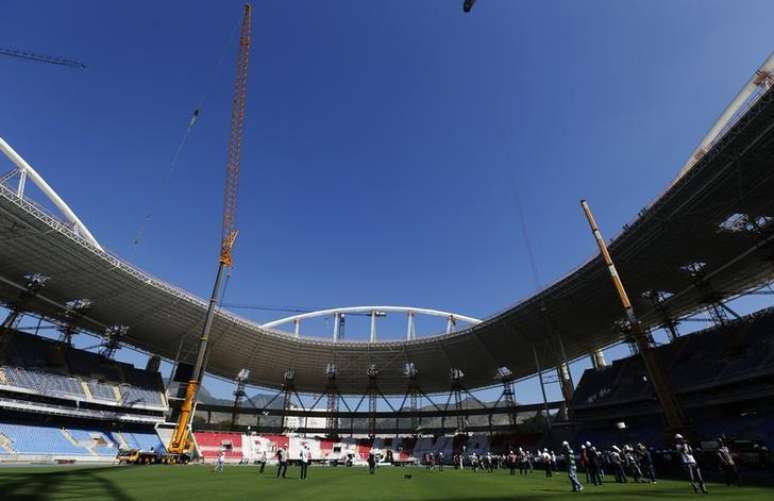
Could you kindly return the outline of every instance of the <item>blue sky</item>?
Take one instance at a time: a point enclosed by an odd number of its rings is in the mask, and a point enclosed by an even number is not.
[[[459,0],[410,2],[265,0],[256,2],[238,220],[240,232],[227,302],[316,308],[363,304],[408,304],[485,317],[535,292],[515,197],[520,199],[542,286],[556,279],[596,252],[577,200],[588,197],[606,237],[612,237],[667,185],[717,116],[774,47],[773,4],[768,1],[479,1],[470,15],[463,15]],[[0,135],[16,148],[73,207],[104,246],[160,277],[202,296],[209,294],[218,250],[226,144],[240,2],[46,2],[4,1],[0,25],[0,45],[80,59],[89,67],[83,71],[1,57],[0,62]],[[203,112],[170,176],[170,161],[194,109],[201,106]],[[153,212],[139,245],[131,243],[147,211]],[[278,317],[274,312],[238,311],[260,322]],[[519,398],[529,401],[539,398],[534,385],[523,385]],[[352,328],[347,336],[364,338],[366,331]]]

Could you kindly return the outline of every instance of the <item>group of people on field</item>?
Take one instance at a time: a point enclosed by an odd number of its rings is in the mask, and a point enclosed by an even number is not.
[[[616,483],[656,483],[656,478],[653,455],[645,445],[640,442],[633,447],[627,444],[620,447],[613,445],[608,449],[598,449],[588,441],[582,444],[577,455],[568,442],[564,441],[560,458],[564,460],[571,488],[575,492],[583,491],[583,486],[577,478],[578,464],[585,474],[586,483],[600,487],[610,475]],[[500,468],[508,469],[513,476],[518,468],[520,475],[528,475],[534,471],[536,463],[541,463],[546,477],[553,477],[553,472],[558,471],[557,455],[548,449],[538,450],[534,453],[519,447],[511,449],[505,454],[480,453],[473,452],[465,457],[464,451],[453,455],[452,463],[456,469],[464,469],[467,462],[474,472],[483,471],[493,472]],[[693,448],[681,434],[676,434],[674,451],[685,475],[696,493],[709,494]],[[715,453],[718,464],[725,477],[726,485],[741,485],[735,460],[723,438],[718,440],[718,447]],[[442,471],[446,459],[442,451],[424,453],[421,460],[428,469]],[[286,478],[289,461],[288,451],[280,447],[276,452],[277,467],[276,478]],[[300,476],[302,480],[308,478],[308,468],[312,460],[312,452],[305,444],[299,452]],[[213,472],[220,472],[224,470],[226,451],[220,448]],[[368,455],[369,473],[375,473],[377,456],[372,448]],[[258,460],[259,472],[263,474],[268,458],[264,450]]]

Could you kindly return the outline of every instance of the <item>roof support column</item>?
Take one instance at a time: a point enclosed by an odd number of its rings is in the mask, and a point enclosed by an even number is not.
[[[607,365],[605,359],[603,350],[599,349],[591,351],[590,356],[591,361],[593,369],[599,369],[604,367]]]
[[[540,364],[536,347],[533,344],[533,352],[542,395],[544,404],[544,410],[545,414],[546,432],[549,437],[551,434],[551,427],[550,416],[545,386],[542,369]]]
[[[334,313],[333,341],[338,343],[340,327],[341,319],[341,314],[339,313]]]
[[[407,313],[407,340],[413,340],[416,338],[415,329],[415,324],[414,320],[415,314],[412,310]]]

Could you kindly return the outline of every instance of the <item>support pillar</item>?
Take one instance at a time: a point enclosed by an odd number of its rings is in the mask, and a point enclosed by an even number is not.
[[[295,372],[291,369],[287,369],[284,374],[284,381],[282,389],[283,397],[283,409],[281,423],[281,433],[286,433],[288,421],[287,411],[291,410],[291,398],[293,393],[295,393],[294,382]]]
[[[465,418],[461,412],[463,410],[462,403],[462,393],[465,391],[463,386],[464,374],[462,370],[453,368],[450,371],[450,375],[451,387],[450,398],[453,398],[456,415],[456,428],[455,433],[463,433],[466,427],[465,424]]]
[[[591,361],[593,369],[600,369],[606,366],[606,362],[603,350],[599,349],[591,351],[590,356]]]
[[[64,318],[64,322],[57,326],[61,334],[60,340],[64,343],[58,347],[58,353],[61,358],[59,363],[65,363],[69,368],[69,352],[72,347],[72,337],[76,334],[77,330],[76,322],[91,305],[90,299],[77,299],[69,301],[65,304],[66,308]],[[111,328],[105,330],[105,334],[109,338],[105,345],[110,347],[112,335]],[[108,356],[112,355],[113,350],[107,349],[102,352],[107,351]]]
[[[241,401],[245,398],[246,394],[245,390],[246,380],[249,376],[249,369],[241,369],[234,380],[236,385],[234,393],[234,402],[232,410],[231,428],[234,429],[236,428],[238,412]]]
[[[644,294],[650,301],[653,306],[654,310],[658,312],[662,318],[663,326],[667,332],[670,340],[670,342],[675,341],[679,336],[677,328],[678,323],[671,315],[668,308],[664,302],[664,298],[662,294],[657,291],[653,290]]]
[[[542,395],[544,406],[544,415],[546,426],[546,433],[550,438],[551,432],[551,421],[546,392],[545,387],[545,383],[543,377],[543,373],[538,356],[536,347],[533,345],[533,352]]]
[[[329,363],[326,368],[327,383],[326,387],[327,403],[326,411],[327,409],[326,427],[330,436],[334,437],[338,436],[338,419],[337,415],[338,411],[338,391],[336,383],[336,374],[337,370],[334,363]]]
[[[509,378],[501,378],[501,382],[503,386],[502,400],[508,408],[514,410],[508,414],[510,425],[515,427],[517,424],[517,415],[515,411],[516,405],[513,381]],[[491,421],[491,414],[490,416],[490,423]]]
[[[3,355],[12,338],[14,330],[17,328],[25,307],[38,293],[41,288],[44,287],[49,278],[39,273],[32,273],[25,275],[25,288],[19,295],[18,299],[14,304],[10,306],[10,311],[0,326],[0,355]]]
[[[369,381],[367,389],[367,394],[369,406],[368,415],[368,430],[369,438],[374,439],[376,432],[376,419],[375,415],[377,408],[377,397],[379,393],[377,383],[378,371],[375,365],[371,364],[367,370],[367,374]]]

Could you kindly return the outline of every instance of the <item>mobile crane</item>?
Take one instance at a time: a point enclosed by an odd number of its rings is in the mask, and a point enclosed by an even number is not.
[[[241,144],[243,132],[249,57],[249,52],[251,41],[251,4],[245,4],[241,26],[231,116],[231,129],[229,138],[224,195],[224,208],[219,263],[217,274],[206,314],[192,375],[187,384],[185,395],[174,431],[167,447],[167,455],[165,462],[187,463],[191,458],[192,444],[190,425],[194,407],[204,369],[209,335],[219,300],[221,286],[225,269],[232,267],[232,249],[238,233],[235,222],[241,154]]]

